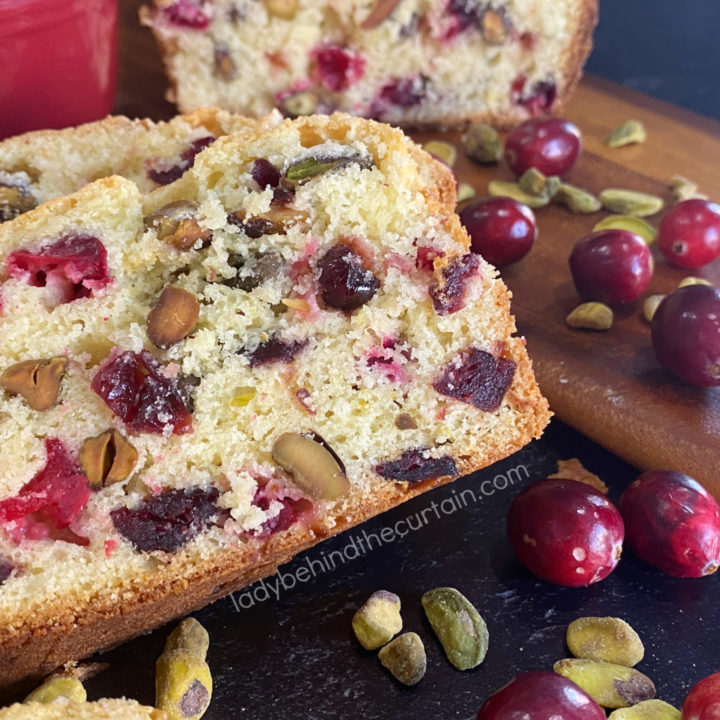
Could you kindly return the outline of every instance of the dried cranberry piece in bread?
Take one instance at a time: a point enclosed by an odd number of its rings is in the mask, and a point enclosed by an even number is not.
[[[169,553],[176,552],[206,527],[219,510],[216,504],[219,494],[218,489],[213,487],[206,489],[194,487],[185,490],[169,489],[146,499],[134,508],[122,507],[110,513],[114,526],[122,536],[130,541],[137,550],[148,552],[160,550]]]

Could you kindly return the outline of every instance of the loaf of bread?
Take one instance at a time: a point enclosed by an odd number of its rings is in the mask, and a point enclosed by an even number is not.
[[[561,113],[581,74],[597,19],[597,0],[339,0],[151,0],[140,16],[151,27],[159,43],[172,88],[170,97],[183,112],[204,105],[217,105],[235,112],[259,116],[278,106],[288,117],[337,110],[405,126],[451,126],[478,119],[500,126],[513,125],[538,113]]]
[[[131,120],[122,116],[109,117],[103,120],[63,130],[35,131],[0,141],[0,222],[10,219],[51,198],[70,194],[92,181],[113,175],[121,175],[135,182],[143,193],[178,179],[193,163],[195,155],[219,136],[276,124],[280,117],[276,115],[257,121],[213,108],[202,108],[183,116],[179,116],[167,122],[153,122],[149,120]]]
[[[397,130],[374,122],[338,114],[285,121],[266,131],[218,138],[179,180],[142,198],[136,183],[117,177],[103,179],[0,225],[0,438],[3,456],[0,489],[0,683],[9,684],[138,634],[269,574],[301,550],[431,488],[500,460],[540,435],[550,416],[510,312],[509,293],[492,266],[469,251],[469,239],[454,211],[456,186],[450,172]]]
[[[0,720],[167,720],[166,713],[147,706],[143,706],[133,700],[117,699],[105,699],[95,702],[76,702],[61,700],[48,704],[34,703],[16,704],[0,710]]]

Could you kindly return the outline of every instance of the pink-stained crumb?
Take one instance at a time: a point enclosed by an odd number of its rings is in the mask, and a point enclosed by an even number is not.
[[[342,242],[360,257],[364,266],[372,270],[376,270],[378,266],[376,250],[367,240],[359,236],[354,235],[345,237]]]
[[[295,309],[297,316],[302,319],[312,323],[317,322],[322,318],[322,312],[317,301],[317,294],[313,291],[308,291],[301,294],[297,294],[297,298],[306,301],[309,310]]]
[[[390,382],[404,384],[410,382],[413,376],[407,364],[412,360],[411,348],[406,344],[392,337],[384,337],[381,347],[374,346],[368,350],[365,361],[368,368],[381,375]]]
[[[421,245],[417,245],[416,266],[419,269],[431,272],[434,272],[434,263],[435,259],[444,256],[445,252],[431,246]]]
[[[273,517],[266,520],[260,528],[249,533],[252,537],[267,537],[275,533],[285,530],[299,522],[310,519],[313,515],[315,510],[313,503],[302,494],[297,487],[286,485],[276,478],[265,478],[258,475],[257,480],[258,486],[252,504],[266,512],[274,501],[281,503],[282,507],[279,513]]]
[[[173,361],[171,361],[162,369],[162,373],[166,378],[171,379],[175,378],[178,375],[180,368],[179,364]]]
[[[383,263],[386,270],[391,267],[398,270],[403,273],[408,274],[412,273],[415,269],[414,263],[407,257],[398,253],[391,252],[386,254],[383,260]]]
[[[113,539],[106,539],[104,545],[104,547],[106,558],[110,559],[114,553],[117,545],[117,541]]]
[[[312,415],[316,415],[317,413],[314,402],[309,392],[304,388],[300,388],[295,392],[295,396],[301,405],[308,413]]]
[[[444,421],[446,417],[447,413],[447,406],[443,404],[438,409],[435,416],[437,421]]]
[[[306,242],[304,249],[304,257],[308,258],[316,254],[319,247],[319,238],[316,236],[311,236]]]

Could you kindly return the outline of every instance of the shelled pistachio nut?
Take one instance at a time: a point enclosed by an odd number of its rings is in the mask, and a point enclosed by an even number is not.
[[[648,222],[641,218],[628,215],[610,215],[595,224],[592,232],[609,229],[619,229],[631,232],[639,236],[649,245],[653,244],[656,241],[658,230]]]
[[[532,208],[538,208],[547,206],[550,198],[532,195],[523,191],[517,183],[494,180],[489,183],[488,188],[488,192],[491,196],[504,197],[508,197]]]
[[[457,156],[457,151],[454,145],[446,141],[432,140],[427,142],[422,146],[425,151],[441,160],[447,165],[452,168],[456,162]]]
[[[712,286],[712,283],[705,279],[700,277],[688,276],[683,278],[678,285],[678,288],[684,287],[692,285],[699,285]]]
[[[550,199],[556,194],[562,183],[561,179],[557,176],[546,177],[540,170],[531,167],[522,174],[518,180],[519,187],[525,192],[532,195],[543,197]]]
[[[662,294],[654,294],[645,298],[643,305],[643,316],[648,323],[651,323],[659,305],[665,299],[666,295]]]
[[[165,644],[164,652],[182,649],[196,654],[200,659],[205,660],[209,647],[209,634],[202,624],[194,618],[189,617],[182,620],[168,637]]]
[[[465,153],[472,161],[482,164],[495,164],[501,159],[503,150],[499,135],[496,129],[486,123],[474,122],[468,126],[462,137],[462,142]]]
[[[386,644],[402,629],[401,606],[400,598],[395,594],[385,590],[380,590],[373,593],[363,604],[354,615],[352,621],[352,627],[356,637],[362,646],[368,650],[374,650]]]
[[[185,649],[177,649],[162,653],[156,663],[156,707],[166,712],[170,720],[198,720],[208,708],[212,693],[212,677],[208,666],[198,654]]]
[[[565,204],[571,212],[581,214],[588,214],[596,212],[600,210],[602,205],[599,199],[591,193],[579,187],[566,183],[560,183],[553,198],[554,202],[559,202]]]
[[[457,197],[456,202],[459,203],[471,199],[475,197],[476,193],[475,189],[470,185],[466,183],[459,183],[458,186]]]
[[[566,318],[566,324],[573,328],[602,331],[610,329],[613,323],[613,310],[608,306],[599,302],[592,301],[580,304],[569,313]]]
[[[34,702],[46,704],[52,703],[59,699],[64,698],[68,699],[74,702],[85,702],[87,698],[87,694],[83,685],[76,677],[51,677],[27,696],[24,701],[26,703]]]
[[[639,217],[652,216],[664,208],[664,201],[659,197],[651,194],[619,188],[608,188],[598,195],[603,207],[614,213]]]
[[[417,684],[424,677],[427,662],[424,646],[420,637],[415,632],[406,632],[396,638],[382,648],[379,652],[378,657],[383,666],[387,668],[396,679],[403,684],[409,686]]]
[[[310,115],[314,114],[318,106],[318,99],[313,93],[306,91],[301,91],[288,96],[281,101],[280,107],[284,114],[291,118]]]
[[[610,133],[605,140],[605,144],[609,147],[613,148],[617,148],[632,144],[644,142],[647,138],[647,134],[644,125],[639,120],[629,120],[624,122]]]
[[[583,617],[574,621],[568,626],[566,638],[567,644],[574,657],[608,662],[630,667],[634,666],[644,658],[644,646],[639,636],[629,624],[620,618],[612,617]]]
[[[584,659],[565,659],[554,663],[553,671],[569,679],[583,689],[600,705],[607,708],[624,708],[646,700],[654,699],[655,687],[652,680],[637,670],[616,664]]]
[[[705,200],[709,199],[706,194],[699,192],[697,183],[685,177],[678,175],[674,175],[670,181],[670,186],[673,191],[673,197],[675,202],[682,202],[689,199],[700,199]]]
[[[681,720],[681,712],[664,701],[654,699],[641,702],[627,708],[623,708],[615,710],[608,716],[608,720]]]
[[[425,593],[421,600],[427,618],[444,649],[449,661],[458,669],[465,670],[476,667],[483,662],[488,650],[489,636],[485,622],[471,602],[456,589],[448,587],[439,587]]]

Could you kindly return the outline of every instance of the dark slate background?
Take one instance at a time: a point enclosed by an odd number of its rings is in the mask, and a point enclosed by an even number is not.
[[[587,72],[597,74],[634,89],[720,120],[720,2],[715,0],[600,0],[600,21],[595,34],[595,48],[586,67]]]

